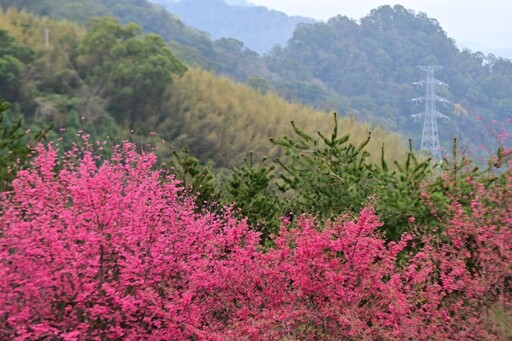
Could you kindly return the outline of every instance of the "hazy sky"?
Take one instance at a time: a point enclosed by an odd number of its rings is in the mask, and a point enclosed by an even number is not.
[[[290,15],[300,15],[325,20],[339,14],[345,15],[353,19],[359,19],[368,14],[370,10],[386,4],[391,5],[400,4],[407,8],[427,13],[429,17],[437,19],[448,36],[456,40],[459,45],[473,49],[499,49],[512,47],[512,0],[402,0],[398,2],[391,2],[383,0],[247,0],[251,3],[282,11]]]

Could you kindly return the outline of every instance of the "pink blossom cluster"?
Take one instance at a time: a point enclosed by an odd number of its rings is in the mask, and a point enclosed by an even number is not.
[[[243,221],[235,220],[227,208],[222,216],[195,212],[193,202],[182,195],[178,181],[155,168],[156,157],[150,153],[138,154],[132,145],[124,144],[105,161],[86,150],[75,150],[62,159],[51,146],[40,146],[31,170],[20,171],[10,193],[4,193],[0,202],[0,339],[29,340],[244,340],[388,339],[395,340],[460,339],[500,339],[500,333],[487,323],[489,308],[496,305],[509,309],[511,304],[512,220],[510,181],[490,190],[478,185],[469,209],[454,198],[449,215],[438,236],[425,237],[421,242],[406,234],[400,242],[388,242],[377,232],[380,222],[372,208],[365,209],[356,217],[340,217],[337,221],[321,224],[304,215],[293,225],[284,219],[273,247],[261,248],[258,235]]]

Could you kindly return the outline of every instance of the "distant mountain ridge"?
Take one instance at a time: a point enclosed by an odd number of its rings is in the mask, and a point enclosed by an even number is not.
[[[246,47],[261,54],[267,53],[276,45],[284,46],[292,36],[297,25],[301,23],[315,23],[314,19],[296,16],[289,16],[282,12],[271,10],[261,6],[255,6],[244,0],[183,0],[179,1],[165,0],[150,0],[154,3],[160,4],[173,13],[177,15],[186,23],[210,34],[213,39],[228,38],[234,38],[243,42]]]

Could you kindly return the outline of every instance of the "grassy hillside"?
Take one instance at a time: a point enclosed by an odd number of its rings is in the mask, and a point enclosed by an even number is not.
[[[168,108],[173,115],[166,118],[160,126],[162,133],[167,132],[168,136],[178,144],[191,146],[193,153],[215,159],[222,165],[230,165],[248,151],[255,152],[256,159],[263,156],[276,157],[279,152],[278,148],[269,143],[269,137],[279,137],[292,134],[291,120],[312,134],[318,131],[329,133],[332,128],[332,117],[324,112],[317,111],[309,107],[286,101],[274,94],[270,93],[263,95],[247,85],[236,83],[226,77],[218,77],[211,73],[200,69],[191,69],[171,86],[171,94],[167,103]],[[398,136],[379,128],[372,128],[371,124],[359,122],[349,117],[345,117],[340,120],[341,133],[350,133],[352,143],[361,144],[372,130],[373,137],[368,148],[378,161],[382,142],[386,145],[390,151],[389,158],[400,158],[404,156],[403,140]]]

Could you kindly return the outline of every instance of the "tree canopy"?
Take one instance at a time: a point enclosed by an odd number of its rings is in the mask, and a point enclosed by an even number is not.
[[[162,95],[171,83],[173,75],[183,75],[187,68],[176,58],[160,36],[153,34],[142,35],[142,31],[138,25],[134,24],[121,25],[115,18],[93,18],[90,30],[80,44],[78,64],[80,72],[90,85],[97,88],[96,93],[101,93],[110,100],[108,107],[114,116],[120,121],[125,120],[133,125],[136,121],[145,119],[144,114],[157,111],[162,102]]]
[[[15,38],[5,29],[0,29],[0,95],[3,95],[6,100],[13,100],[18,96],[20,91],[21,77],[26,64],[34,61],[36,57],[36,52],[31,48],[23,44],[19,44],[15,42]]]

